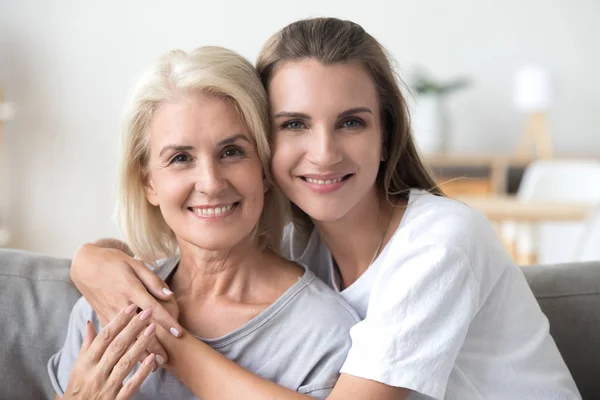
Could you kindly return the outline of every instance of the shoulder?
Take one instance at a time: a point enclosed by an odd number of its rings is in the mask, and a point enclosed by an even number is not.
[[[478,211],[459,201],[446,197],[433,195],[422,191],[413,191],[399,229],[411,230],[415,238],[424,239],[424,236],[441,241],[443,243],[455,244],[461,247],[465,247],[479,238],[482,233],[486,238],[490,233],[494,233],[490,223],[484,215]]]
[[[411,197],[400,225],[378,261],[377,286],[378,291],[392,297],[405,290],[407,296],[414,297],[422,294],[427,298],[432,297],[431,288],[443,288],[447,295],[457,296],[459,292],[471,294],[474,304],[480,303],[503,274],[510,270],[516,271],[518,268],[505,250],[497,234],[485,216],[478,211],[458,201],[445,197],[432,195],[418,190]],[[371,298],[371,304],[378,297],[386,301],[390,300],[374,292]],[[442,296],[440,300],[446,303],[447,299]]]
[[[305,233],[295,227],[294,223],[288,223],[284,228],[281,245],[281,255],[290,260],[294,260],[301,259],[306,254],[311,243],[312,232]]]
[[[165,281],[169,276],[177,267],[180,259],[179,256],[176,257],[160,259],[154,263],[149,263],[145,265],[162,280]]]
[[[306,314],[306,317],[318,328],[330,329],[332,325],[336,325],[343,329],[348,329],[361,320],[352,307],[335,291],[320,279],[311,271],[307,269],[305,275],[301,278],[304,284],[304,286],[297,299],[297,301]]]
[[[421,191],[413,191],[401,223],[392,240],[394,251],[401,255],[406,248],[412,253],[429,252],[434,248],[439,253],[448,253],[460,258],[466,263],[478,268],[492,265],[496,266],[509,265],[511,261],[498,237],[498,235],[485,215],[463,203],[446,197],[437,196]]]

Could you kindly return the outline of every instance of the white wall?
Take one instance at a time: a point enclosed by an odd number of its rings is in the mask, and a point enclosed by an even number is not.
[[[0,0],[0,85],[4,86],[6,97],[18,106],[17,118],[4,126],[4,218],[13,235],[9,246],[69,257],[80,243],[104,236],[119,236],[112,218],[113,192],[120,111],[132,82],[143,67],[162,52],[174,48],[189,50],[201,45],[213,44],[230,47],[253,60],[265,39],[288,22],[310,16],[336,16],[358,21],[390,50],[397,60],[401,73],[421,64],[442,78],[466,74],[474,80],[471,88],[453,96],[450,104],[454,121],[451,148],[462,150],[512,151],[523,119],[511,106],[511,84],[514,71],[522,63],[537,62],[547,66],[555,76],[558,95],[550,115],[555,143],[559,153],[600,153],[600,58],[598,42],[600,35],[600,3],[596,0],[497,0],[312,1],[208,1],[108,0],[91,2],[76,0]]]

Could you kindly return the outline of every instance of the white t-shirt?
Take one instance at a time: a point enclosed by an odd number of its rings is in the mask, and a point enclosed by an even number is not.
[[[542,312],[521,271],[509,257],[487,219],[477,211],[457,201],[412,189],[407,208],[400,224],[390,241],[367,271],[353,284],[339,293],[364,319],[351,329],[352,346],[341,372],[414,391],[411,399],[445,399],[449,400],[494,399],[581,399],[576,386],[549,332],[549,322]],[[307,238],[288,227],[284,240],[284,253],[293,260],[311,266],[319,277],[336,289],[338,280],[331,255],[315,229]]]

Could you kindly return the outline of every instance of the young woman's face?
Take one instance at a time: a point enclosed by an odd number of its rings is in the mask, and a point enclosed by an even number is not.
[[[232,105],[226,101],[198,93],[187,95],[180,100],[162,105],[153,116],[150,126],[150,155],[146,194],[148,202],[159,207],[164,218],[178,239],[204,249],[213,250],[230,249],[250,234],[259,220],[263,207],[265,187],[263,183],[262,166],[248,130]]]
[[[283,64],[274,75],[269,90],[273,127],[274,148],[272,169],[276,182],[287,197],[314,220],[326,222],[340,219],[375,190],[375,183],[382,155],[382,135],[378,97],[372,79],[359,64],[349,63],[324,65],[315,60],[308,59]]]

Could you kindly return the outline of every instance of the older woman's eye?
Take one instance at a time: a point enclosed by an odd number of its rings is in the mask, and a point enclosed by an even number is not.
[[[186,163],[191,161],[191,159],[188,155],[184,154],[177,154],[171,159],[170,163],[173,164],[173,163],[178,164]]]
[[[243,150],[237,147],[229,147],[224,150],[222,155],[225,158],[240,157],[244,155],[244,154]]]
[[[295,120],[293,121],[289,121],[284,123],[282,126],[283,129],[297,130],[306,128],[305,127],[305,124],[300,121]]]

